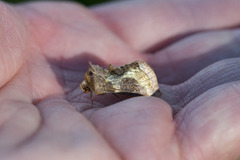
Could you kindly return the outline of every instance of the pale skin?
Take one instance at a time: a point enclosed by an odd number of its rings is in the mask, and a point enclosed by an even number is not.
[[[18,5],[13,6],[0,2],[0,134],[0,159],[37,160],[48,159],[55,160],[73,160],[77,159],[96,160],[148,160],[152,159],[163,160],[236,160],[240,155],[240,97],[239,69],[240,37],[239,26],[240,4],[239,0],[197,0],[191,1],[183,0],[173,1],[166,0],[150,1],[136,0],[103,5],[87,9],[77,4],[61,2],[44,2]],[[147,61],[155,70],[159,80],[160,88],[166,96],[162,99],[153,97],[136,97],[121,101],[112,95],[94,96],[94,109],[88,108],[91,104],[90,96],[81,92],[79,85],[88,67],[88,60],[103,66],[111,64],[118,65],[125,64],[137,60]],[[182,108],[173,118],[171,109]]]

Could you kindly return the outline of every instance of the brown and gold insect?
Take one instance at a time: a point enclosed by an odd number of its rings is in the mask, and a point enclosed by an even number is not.
[[[158,91],[158,95],[161,94],[158,83],[157,78],[152,68],[145,62],[135,62],[118,67],[113,67],[110,63],[108,69],[104,69],[97,65],[93,65],[90,61],[89,64],[89,68],[84,77],[85,78],[80,85],[80,88],[86,93],[91,92],[91,97],[93,100],[93,93],[99,95],[109,93],[129,93],[136,94],[144,96],[151,96]]]

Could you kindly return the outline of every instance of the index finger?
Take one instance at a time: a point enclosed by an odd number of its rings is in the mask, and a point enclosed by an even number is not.
[[[92,9],[114,32],[127,42],[134,48],[140,51],[152,50],[153,49],[160,48],[184,35],[199,31],[216,29],[230,27],[234,27],[239,24],[240,1],[236,0],[228,0],[230,1],[219,0],[205,1],[207,0],[197,1],[190,1],[182,0],[178,1],[154,0],[135,0],[133,1],[128,1],[96,7]]]

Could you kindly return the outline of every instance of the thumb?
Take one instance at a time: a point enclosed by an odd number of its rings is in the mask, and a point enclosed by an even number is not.
[[[15,10],[11,7],[5,3],[1,2],[0,3],[0,87],[1,87],[11,79],[16,73],[19,70],[23,63],[25,58],[24,54],[26,51],[26,37],[27,39],[26,29],[24,26],[23,20]]]

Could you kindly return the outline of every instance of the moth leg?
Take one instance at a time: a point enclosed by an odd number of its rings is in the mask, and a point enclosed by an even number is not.
[[[93,91],[90,92],[91,100],[91,106],[93,109]]]

